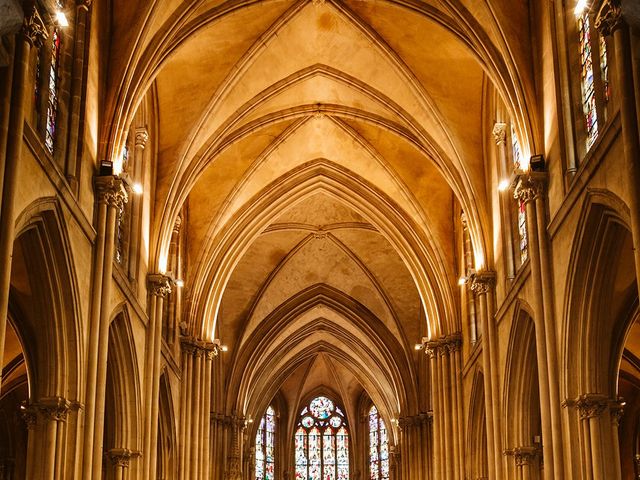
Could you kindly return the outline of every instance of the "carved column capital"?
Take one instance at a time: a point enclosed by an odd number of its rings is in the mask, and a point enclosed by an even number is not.
[[[71,402],[61,397],[47,397],[39,400],[36,406],[45,419],[49,421],[51,420],[60,421],[66,421],[68,413],[71,407]]]
[[[600,417],[606,410],[610,403],[605,395],[597,394],[585,394],[580,396],[576,402],[579,413],[581,419],[586,419]]]
[[[539,454],[539,448],[535,446],[527,446],[525,447],[516,447],[513,451],[515,462],[517,466],[524,466],[533,464],[533,463]]]
[[[446,335],[443,339],[443,345],[449,353],[453,353],[459,351],[462,345],[462,335],[459,333],[455,333],[450,335]]]
[[[88,11],[92,4],[92,0],[76,0],[76,3],[77,7],[84,9]]]
[[[496,276],[495,272],[486,270],[485,271],[481,271],[471,275],[471,284],[470,289],[477,295],[481,295],[486,294],[495,287],[496,280]]]
[[[525,204],[536,199],[544,193],[547,178],[547,174],[544,172],[528,172],[519,176],[514,193],[514,198],[525,203]]]
[[[147,277],[147,288],[149,292],[153,295],[158,297],[163,298],[170,294],[172,289],[172,279],[166,275],[160,274],[149,274]]]
[[[99,203],[103,203],[110,207],[115,207],[120,214],[123,210],[125,205],[128,201],[128,196],[126,186],[124,180],[117,176],[110,175],[106,176],[96,176],[94,181],[97,198]]]
[[[32,429],[36,426],[37,422],[37,416],[38,410],[35,405],[28,403],[28,401],[25,401],[21,404],[20,409],[21,417],[26,424],[28,429]]]
[[[623,24],[622,9],[620,0],[604,0],[602,3],[596,18],[595,27],[603,36],[609,36],[618,28]]]
[[[505,123],[498,122],[494,124],[492,132],[496,145],[500,146],[502,145],[506,145],[506,134],[507,124]]]
[[[435,358],[440,348],[440,342],[436,340],[432,340],[434,341],[430,341],[425,344],[425,354],[429,356],[429,358]]]
[[[115,448],[108,451],[107,455],[113,466],[125,468],[129,467],[129,464],[132,457],[139,456],[139,452],[134,451],[126,448]]]
[[[48,38],[47,28],[35,5],[32,5],[29,10],[25,14],[21,32],[24,37],[32,46],[41,47],[46,39]]]
[[[135,133],[135,147],[144,150],[149,139],[149,134],[147,128],[143,127],[139,127],[141,128],[136,128]]]

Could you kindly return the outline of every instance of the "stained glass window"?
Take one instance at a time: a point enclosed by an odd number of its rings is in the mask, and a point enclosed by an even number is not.
[[[522,264],[527,260],[528,256],[528,240],[526,224],[526,206],[523,200],[518,200],[518,213],[517,220],[518,224],[519,244],[520,253],[521,259],[520,258]]]
[[[519,244],[520,260],[521,264],[527,260],[528,256],[528,242],[526,226],[526,210],[524,202],[518,201],[517,222],[518,236]],[[512,155],[514,167],[516,169],[520,169],[522,164],[522,152],[513,123],[511,126],[511,133]]]
[[[255,480],[273,480],[275,476],[275,411],[270,405],[261,421],[256,435],[255,448]],[[298,457],[298,436],[296,433],[296,460]]]
[[[58,108],[58,95],[59,73],[60,62],[61,40],[59,29],[54,27],[51,38],[51,62],[49,71],[48,88],[48,99],[46,123],[45,136],[45,145],[50,153],[53,153],[56,133],[56,120]]]
[[[605,102],[609,102],[610,96],[609,67],[608,60],[607,45],[605,37],[603,35],[599,35],[600,45],[599,43],[600,57],[600,69],[604,93],[604,98]]]
[[[331,400],[323,396],[315,398],[301,410],[298,425],[295,436],[295,480],[347,480],[349,476],[349,435],[344,414]]]
[[[586,147],[588,151],[595,141],[598,135],[598,123],[596,107],[596,100],[594,80],[594,73],[591,46],[591,37],[589,16],[588,11],[578,17],[578,25],[581,71],[581,82],[582,104],[586,127]]]
[[[369,442],[370,480],[389,480],[389,450],[388,433],[384,421],[380,416],[375,406],[372,406],[369,412]]]

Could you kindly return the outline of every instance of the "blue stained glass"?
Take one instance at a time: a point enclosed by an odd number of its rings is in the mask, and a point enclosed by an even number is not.
[[[388,433],[384,421],[379,415],[375,406],[372,406],[369,412],[369,454],[370,462],[369,467],[371,480],[389,480],[389,452]]]
[[[47,113],[45,135],[45,145],[50,153],[53,153],[56,134],[56,120],[58,109],[58,92],[61,39],[58,29],[54,28],[52,35],[51,52],[51,62],[49,71],[48,92],[48,98]]]
[[[261,421],[256,435],[255,448],[255,480],[273,480],[275,476],[275,411],[270,405]]]
[[[330,399],[321,396],[314,399],[301,410],[295,438],[296,480],[345,480],[349,479],[348,431],[345,425],[345,417]]]
[[[578,18],[578,25],[580,52],[581,70],[581,81],[582,103],[586,127],[586,147],[588,151],[598,137],[598,121],[596,107],[593,62],[592,55],[590,25],[588,10]]]

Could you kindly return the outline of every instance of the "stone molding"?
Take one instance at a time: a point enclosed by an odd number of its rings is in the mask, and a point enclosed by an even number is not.
[[[172,290],[172,286],[173,280],[169,276],[161,274],[147,274],[147,288],[150,294],[162,298],[164,298],[170,294]]]
[[[600,417],[607,409],[611,403],[609,399],[605,395],[599,394],[583,394],[574,402],[577,408],[581,419],[586,419]]]
[[[146,127],[139,127],[141,128],[136,128],[135,133],[135,147],[144,150],[146,146],[149,139],[149,135],[148,131]]]
[[[546,172],[533,172],[529,171],[519,176],[514,192],[514,198],[525,203],[525,204],[536,199],[544,194],[546,184],[548,176],[547,176]]]
[[[495,142],[497,146],[506,145],[506,132],[507,124],[500,122],[496,122],[493,128],[492,133]]]
[[[414,426],[418,426],[432,423],[433,417],[433,411],[428,412],[422,412],[416,415],[403,417],[399,418],[398,425],[402,428]]]
[[[140,452],[132,450],[125,448],[115,448],[111,449],[107,452],[107,456],[111,462],[113,466],[125,468],[129,467],[130,460],[132,458],[140,456]]]
[[[104,204],[110,207],[115,207],[118,211],[120,215],[124,209],[124,205],[128,202],[128,196],[124,180],[118,176],[112,175],[103,176],[96,176],[94,180],[96,194],[99,203]]]
[[[47,28],[35,5],[32,5],[28,13],[25,15],[21,32],[25,39],[33,46],[40,48],[48,37]]]
[[[595,21],[595,28],[604,36],[610,36],[616,29],[621,27],[623,23],[622,10],[620,0],[604,0],[600,8]]]
[[[203,341],[191,336],[181,336],[180,342],[183,350],[189,355],[193,355],[197,357],[201,356],[205,356],[207,360],[213,360],[213,358],[219,355],[221,348],[219,344],[212,342]]]
[[[476,295],[480,295],[487,294],[489,291],[494,289],[496,282],[496,276],[495,272],[486,270],[475,273],[470,276],[471,281],[470,288]]]
[[[430,341],[425,344],[425,354],[432,358],[436,355],[443,356],[460,350],[462,345],[462,335],[459,333],[455,333],[450,335],[446,335],[438,339]]]

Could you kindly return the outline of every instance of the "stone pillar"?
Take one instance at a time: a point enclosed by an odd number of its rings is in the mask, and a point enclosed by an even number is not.
[[[497,343],[494,318],[493,296],[495,291],[495,272],[484,271],[473,274],[471,288],[477,296],[480,309],[479,314],[482,326],[483,334],[482,355],[486,418],[487,430],[488,458],[488,468],[489,478],[500,480],[502,476],[501,442],[500,411],[500,405],[497,358]]]
[[[505,258],[507,279],[511,281],[515,276],[515,268],[514,251],[512,231],[512,201],[509,197],[508,192],[500,192],[501,234]],[[506,140],[507,123],[494,123],[492,134],[497,147],[498,159],[498,174],[499,178],[507,178],[511,176],[511,170],[508,166],[508,160]]]
[[[517,199],[525,203],[527,232],[529,244],[528,248],[529,254],[534,295],[534,318],[540,394],[544,456],[545,460],[545,478],[559,480],[564,476],[561,414],[560,409],[556,331],[553,309],[553,297],[548,235],[547,231],[545,187],[547,176],[546,172],[528,172],[519,178],[514,194]]]
[[[0,266],[0,359],[3,359],[8,309],[11,273],[12,255],[15,232],[14,206],[18,179],[18,167],[22,160],[22,156],[25,110],[26,89],[29,84],[28,78],[29,72],[29,62],[31,47],[35,45],[41,45],[43,40],[47,38],[46,28],[35,6],[31,6],[29,10],[25,12],[24,22],[21,30],[16,36],[16,41],[13,70],[11,101],[8,124],[6,156],[3,160],[4,166],[2,194],[0,209]],[[0,373],[0,385],[2,384],[1,371]]]
[[[434,478],[460,480],[464,477],[463,442],[463,421],[461,409],[460,362],[459,357],[461,345],[461,335],[457,333],[452,335],[447,335],[436,341],[431,341],[426,344],[425,353],[431,358],[432,374],[432,390],[434,397],[433,405],[434,443]],[[412,474],[410,479],[416,475]]]
[[[227,459],[227,465],[224,480],[242,480],[242,459],[241,455],[242,449],[242,441],[245,425],[244,418],[235,416],[231,417],[231,446],[229,455]]]
[[[36,433],[37,417],[38,413],[36,408],[31,404],[26,402],[21,405],[21,411],[22,417],[26,424],[28,433],[26,463],[26,480],[35,480],[39,475],[36,468],[38,466],[36,450],[37,431]]]
[[[83,479],[100,479],[102,469],[102,452],[106,383],[106,376],[111,305],[111,293],[116,223],[128,198],[123,181],[116,176],[97,176],[95,180],[97,207],[96,241],[94,248],[94,260],[92,272],[92,288],[89,321],[90,326],[88,352],[85,413]]]
[[[131,215],[130,224],[128,262],[128,278],[133,281],[137,278],[138,257],[139,257],[142,224],[141,222],[143,203],[141,196],[134,196],[130,211]],[[144,152],[149,139],[149,135],[146,128],[137,128],[135,131],[135,138],[134,161],[133,165],[134,169],[132,173],[134,182],[136,181],[142,184],[144,179]]]
[[[42,399],[38,402],[37,407],[40,411],[43,424],[43,431],[44,435],[40,440],[42,443],[40,449],[43,455],[42,472],[42,480],[50,479],[53,480],[65,477],[64,464],[64,427],[71,404],[66,399],[58,397],[48,397]]]
[[[127,473],[131,458],[137,456],[137,452],[124,448],[116,448],[108,451],[107,455],[114,473],[113,478],[116,480],[127,480]]]
[[[587,478],[591,478],[594,480],[604,480],[608,478],[606,474],[606,463],[613,460],[608,456],[605,458],[603,450],[603,441],[601,429],[601,417],[606,410],[609,404],[606,396],[597,394],[585,394],[578,398],[576,405],[578,409],[582,434],[583,455],[584,455]]]
[[[623,415],[625,403],[619,399],[618,401],[613,403],[610,407],[611,422],[611,439],[613,451],[614,476],[613,480],[622,480],[620,449],[619,427],[621,419]]]
[[[518,447],[514,449],[513,454],[516,466],[517,476],[518,480],[531,480],[538,477],[534,477],[534,469],[537,465],[537,459],[539,455],[539,451],[537,447],[533,446],[526,446],[524,447]]]
[[[168,276],[160,274],[150,274],[147,278],[147,288],[151,297],[148,328],[146,366],[150,368],[146,372],[146,390],[145,394],[147,410],[146,419],[145,439],[144,466],[145,478],[155,478],[157,455],[157,446],[159,411],[159,387],[161,371],[162,329],[163,299],[171,292],[172,281]]]
[[[615,62],[617,86],[619,92],[625,175],[629,197],[630,218],[636,273],[636,278],[640,278],[640,134],[638,130],[638,122],[635,96],[638,88],[634,85],[633,64],[629,28],[622,15],[621,0],[603,0],[595,25],[602,35],[606,36],[613,35],[615,55]],[[640,294],[640,282],[636,283]]]
[[[69,123],[67,153],[65,172],[68,181],[72,190],[77,192],[78,184],[78,162],[82,157],[83,129],[80,125],[82,99],[84,90],[85,72],[85,57],[87,33],[87,25],[90,18],[90,9],[92,0],[76,0],[75,31],[73,57],[69,103]]]

